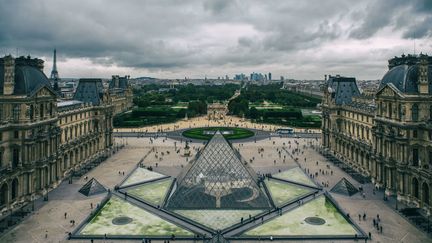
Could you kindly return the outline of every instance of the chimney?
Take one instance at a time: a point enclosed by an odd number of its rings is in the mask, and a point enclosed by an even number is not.
[[[3,94],[6,95],[12,95],[14,91],[15,71],[15,59],[10,55],[3,57],[4,63],[4,81]]]

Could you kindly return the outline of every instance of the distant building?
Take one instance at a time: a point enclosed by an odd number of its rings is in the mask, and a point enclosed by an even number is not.
[[[91,163],[105,159],[113,147],[112,128],[113,107],[108,98],[109,94],[98,88],[98,81],[91,81],[83,80],[79,86],[87,86],[78,90],[83,94],[76,94],[75,100],[59,101],[58,93],[54,91],[49,80],[43,72],[43,61],[35,58],[5,56],[0,59],[0,91],[0,215],[4,217],[29,202],[47,194],[52,189],[56,187],[66,178],[71,176],[81,168]]]
[[[253,81],[263,81],[265,80],[265,76],[261,73],[255,73],[255,72],[251,74],[251,76],[250,80]]]
[[[270,80],[272,80],[272,75],[269,71],[268,76],[268,80],[272,81]]]
[[[389,70],[381,80],[378,90],[371,96],[367,96],[358,89],[354,78],[336,77],[330,75],[324,88],[324,96],[322,102],[323,123],[322,128],[322,145],[331,154],[365,176],[370,176],[375,184],[385,189],[387,195],[397,195],[397,200],[410,204],[414,204],[430,213],[432,204],[431,196],[432,160],[432,57],[425,55],[416,56],[412,55],[402,56],[389,60]]]
[[[117,75],[113,75],[111,80],[109,84],[109,89],[110,97],[114,106],[114,114],[117,114],[122,113],[129,110],[133,107],[133,96],[132,89],[129,83],[129,81],[130,77],[128,76],[121,77]]]
[[[243,81],[247,80],[247,78],[245,74],[241,73],[242,74],[237,74],[234,76],[234,80],[239,81]]]

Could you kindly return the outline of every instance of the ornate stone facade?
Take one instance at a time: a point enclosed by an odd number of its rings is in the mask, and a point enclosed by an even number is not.
[[[58,186],[60,182],[82,166],[98,158],[106,155],[113,145],[112,136],[112,125],[113,107],[107,94],[97,95],[98,103],[77,100],[59,101],[57,94],[51,87],[49,81],[43,72],[43,61],[39,59],[34,59],[22,57],[14,59],[11,55],[0,59],[0,217],[45,194],[50,190]]]
[[[225,117],[228,111],[227,104],[219,103],[212,103],[207,105],[207,116],[209,120],[223,120]]]
[[[379,89],[374,96],[366,96],[359,92],[354,79],[349,83],[346,78],[330,76],[324,91],[322,106],[323,111],[322,142],[323,147],[361,173],[370,177],[375,184],[384,188],[387,195],[396,195],[399,201],[414,204],[430,212],[432,203],[431,196],[432,160],[432,57],[424,55],[415,56],[407,55],[389,60],[389,70],[382,80]]]

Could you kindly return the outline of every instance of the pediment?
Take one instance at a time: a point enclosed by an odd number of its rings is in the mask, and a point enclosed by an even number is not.
[[[379,90],[376,94],[377,97],[403,97],[402,93],[391,83],[389,83],[387,84]]]
[[[38,98],[47,97],[51,97],[55,98],[57,95],[52,89],[46,86],[42,86],[38,89],[37,89],[33,96]]]

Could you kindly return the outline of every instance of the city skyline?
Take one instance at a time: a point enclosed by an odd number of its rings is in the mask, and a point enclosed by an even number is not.
[[[323,79],[324,74],[339,74],[364,79],[380,79],[387,70],[386,61],[395,56],[422,52],[432,54],[432,32],[428,26],[432,19],[432,2],[425,0],[384,2],[371,0],[363,2],[334,0],[318,4],[314,1],[255,1],[191,1],[186,3],[179,1],[143,1],[116,2],[96,1],[91,3],[78,1],[69,2],[48,1],[0,1],[0,24],[2,31],[0,38],[0,55],[10,54],[39,57],[45,60],[45,73],[49,76],[52,66],[52,52],[55,47],[58,52],[57,68],[61,77],[98,77],[109,78],[112,74],[129,75],[133,77],[148,76],[159,78],[218,78],[243,73],[272,73],[273,79],[281,77],[299,79]]]

